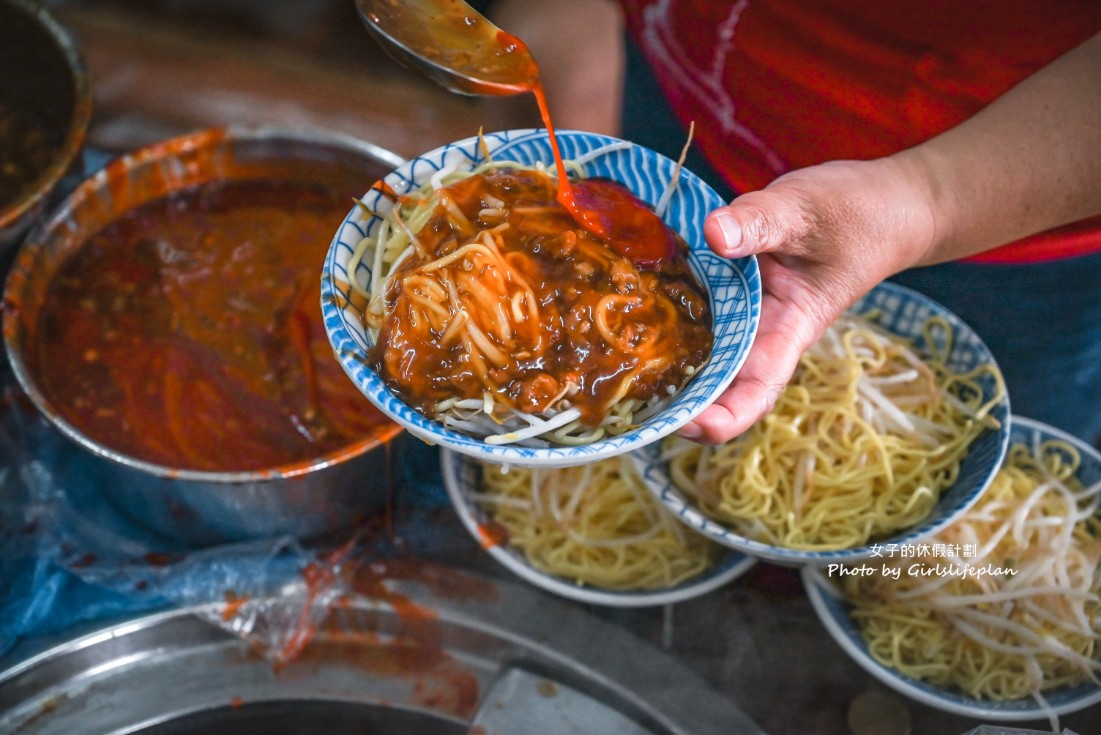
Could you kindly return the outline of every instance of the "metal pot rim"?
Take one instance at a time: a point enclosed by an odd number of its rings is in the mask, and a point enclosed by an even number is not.
[[[374,144],[340,133],[313,128],[295,128],[280,126],[230,126],[208,128],[144,146],[118,158],[105,169],[81,182],[49,216],[33,226],[18,254],[5,284],[3,323],[4,344],[12,370],[21,388],[42,415],[65,436],[93,454],[127,468],[165,479],[232,485],[241,485],[304,476],[353,459],[389,442],[404,430],[397,424],[383,425],[371,436],[315,458],[258,470],[236,471],[213,471],[176,468],[138,459],[110,448],[92,439],[63,418],[39,387],[27,365],[19,342],[22,295],[29,274],[34,268],[34,244],[48,238],[57,230],[72,229],[71,212],[109,186],[111,172],[155,164],[170,158],[178,152],[186,153],[223,144],[285,141],[303,144],[327,145],[359,152],[377,160],[384,165],[395,167],[403,162],[399,156]]]
[[[0,232],[11,226],[36,207],[43,203],[75,161],[82,150],[91,120],[93,101],[92,89],[89,74],[83,54],[75,37],[63,26],[39,3],[32,0],[2,0],[10,6],[32,18],[51,37],[69,69],[73,79],[74,108],[65,140],[48,167],[38,178],[35,186],[0,210]]]

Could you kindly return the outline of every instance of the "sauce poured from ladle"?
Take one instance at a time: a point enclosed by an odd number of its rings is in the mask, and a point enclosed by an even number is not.
[[[453,92],[470,95],[509,95],[533,92],[550,142],[558,177],[557,201],[570,212],[576,222],[619,254],[639,265],[656,265],[669,256],[675,246],[674,238],[654,211],[619,183],[604,179],[588,179],[571,182],[566,172],[540,76],[538,64],[524,42],[496,26],[462,0],[357,0],[357,7],[367,27],[395,58],[423,73]]]

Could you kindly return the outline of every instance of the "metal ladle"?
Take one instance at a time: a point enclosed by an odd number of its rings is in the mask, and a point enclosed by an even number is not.
[[[402,63],[426,75],[450,91],[466,95],[507,95],[532,91],[538,82],[538,67],[526,45],[515,37],[501,30],[463,0],[356,0],[356,7],[367,28],[388,53]]]

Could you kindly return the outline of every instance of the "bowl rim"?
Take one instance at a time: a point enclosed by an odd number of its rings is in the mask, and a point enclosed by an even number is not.
[[[83,147],[92,116],[93,98],[90,76],[82,49],[75,36],[67,28],[57,21],[51,12],[41,4],[27,0],[2,0],[7,4],[36,22],[51,38],[72,75],[74,99],[72,115],[62,146],[53,154],[49,166],[34,180],[34,186],[28,189],[20,196],[0,208],[0,233],[12,226],[37,206],[46,204],[54,189],[77,159]]]
[[[1011,429],[1010,397],[1006,393],[993,413],[1002,415],[1001,425],[996,431],[996,459],[985,471],[982,481],[965,497],[965,501],[953,507],[955,512],[931,522],[926,518],[883,539],[871,540],[860,546],[834,550],[807,550],[776,546],[746,537],[730,527],[705,515],[695,502],[674,486],[649,446],[631,455],[648,487],[683,523],[718,542],[753,556],[786,566],[797,566],[835,562],[846,563],[868,558],[873,555],[876,544],[905,543],[934,533],[950,523],[955,515],[964,512],[974,504],[992,480],[1007,451]],[[923,302],[935,308],[936,312],[977,345],[993,365],[997,363],[979,335],[966,323],[945,306],[920,292],[887,280],[873,288],[858,303],[872,295],[903,295],[912,300]]]
[[[505,568],[528,582],[549,592],[580,602],[611,607],[630,608],[652,607],[678,603],[707,594],[741,577],[758,562],[755,558],[729,548],[720,548],[715,564],[710,568],[672,588],[656,590],[617,591],[583,586],[537,569],[521,558],[520,554],[504,547],[508,545],[492,542],[477,519],[476,503],[467,498],[458,474],[464,465],[483,464],[478,459],[441,446],[440,461],[444,486],[453,508],[465,529],[484,551]]]
[[[1063,715],[1078,711],[1101,701],[1101,687],[1090,687],[1088,683],[1054,690],[1055,692],[1082,689],[1083,693],[1075,698],[1044,708],[1030,698],[1001,701],[975,699],[962,694],[951,692],[910,677],[877,661],[868,652],[841,623],[830,606],[830,599],[843,603],[829,588],[819,573],[821,564],[805,566],[800,572],[805,592],[817,617],[837,644],[856,663],[880,682],[911,699],[943,711],[966,716],[1004,722],[1044,719],[1051,713]],[[1101,452],[1083,441],[1054,426],[1023,416],[1013,415],[1011,421],[1013,428],[1027,431],[1034,436],[1038,435],[1066,441],[1101,465]],[[1012,702],[1014,707],[1007,709],[1004,705]],[[852,621],[845,615],[846,621]]]
[[[447,428],[412,409],[386,388],[370,366],[361,339],[353,334],[348,324],[359,318],[347,314],[346,264],[352,248],[342,238],[356,237],[356,243],[379,217],[354,206],[334,235],[322,272],[322,307],[325,325],[336,356],[351,379],[376,406],[411,433],[424,440],[488,462],[529,467],[564,467],[616,456],[673,433],[701,412],[732,380],[744,362],[756,336],[760,316],[761,286],[756,257],[725,259],[714,254],[700,238],[685,238],[690,248],[690,264],[710,297],[714,313],[716,298],[704,268],[724,268],[722,276],[738,282],[737,293],[721,293],[719,303],[726,306],[739,297],[745,302],[743,321],[722,328],[745,331],[735,350],[729,350],[722,368],[716,366],[715,351],[693,382],[705,377],[714,384],[703,398],[687,406],[674,404],[629,432],[580,446],[530,447],[510,444],[488,445],[480,439]],[[476,161],[490,153],[535,142],[545,144],[549,133],[541,127],[484,133],[445,144],[406,162],[369,190],[364,199],[381,190],[405,191],[415,183],[423,182],[442,167],[441,163],[448,154]],[[676,162],[642,145],[611,136],[575,130],[559,130],[555,132],[560,145],[592,145],[582,153],[610,144],[622,143],[627,151],[663,166],[674,166]],[[688,169],[681,168],[678,175],[709,210],[724,204],[718,194]]]
[[[89,200],[95,201],[99,192],[110,188],[111,176],[130,169],[154,165],[184,152],[189,153],[207,147],[237,143],[259,143],[284,140],[302,144],[325,144],[377,158],[384,167],[403,160],[398,155],[376,145],[343,133],[310,127],[231,125],[201,129],[139,147],[112,160],[104,168],[80,181],[47,217],[35,223],[19,248],[4,284],[3,297],[5,305],[23,304],[22,293],[34,264],[34,252],[42,241],[69,226],[70,210]],[[313,458],[257,470],[219,471],[177,468],[133,457],[96,441],[64,418],[40,386],[23,354],[18,335],[22,333],[20,307],[3,309],[3,346],[16,381],[40,414],[63,435],[93,455],[130,469],[169,480],[243,486],[275,479],[293,479],[345,463],[389,442],[404,430],[394,422],[381,425],[378,431],[370,436]]]

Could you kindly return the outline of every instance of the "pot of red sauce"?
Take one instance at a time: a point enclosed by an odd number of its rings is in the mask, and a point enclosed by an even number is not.
[[[280,535],[307,537],[344,527],[384,508],[389,486],[389,442],[401,431],[361,395],[334,359],[320,319],[319,268],[333,234],[359,194],[401,162],[397,156],[362,141],[318,131],[271,129],[211,129],[150,146],[116,160],[76,188],[58,209],[30,232],[14,260],[5,289],[4,338],[15,377],[44,417],[91,456],[97,483],[109,500],[138,523],[195,546]]]
[[[92,108],[91,84],[84,59],[71,33],[54,19],[41,3],[30,0],[0,0],[0,272],[6,267],[19,240],[48,205],[64,176],[80,164],[79,155],[84,143]]]

